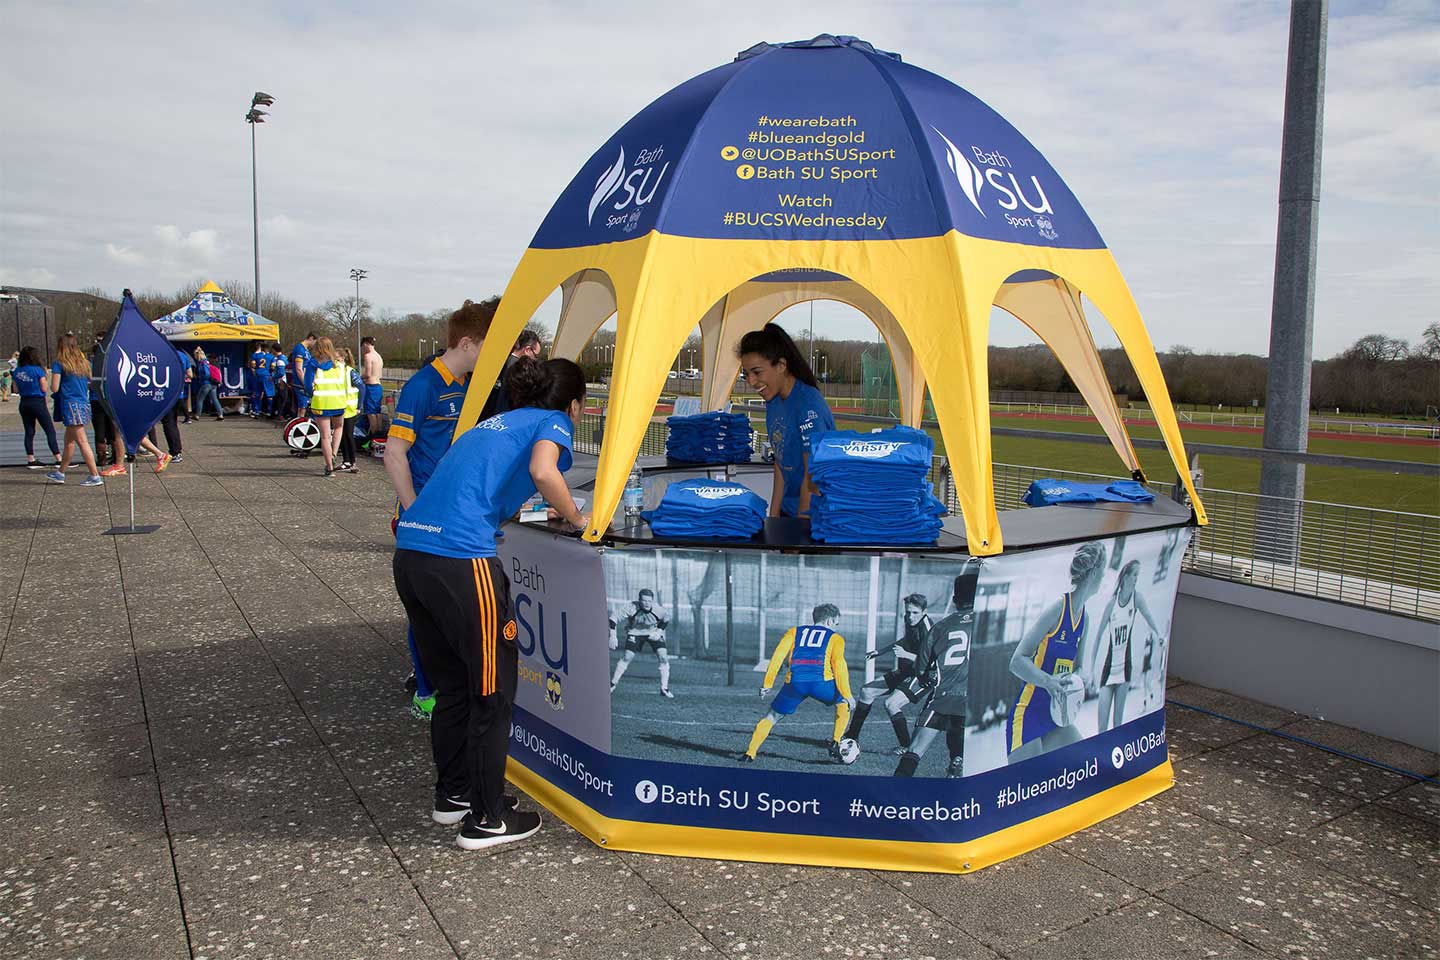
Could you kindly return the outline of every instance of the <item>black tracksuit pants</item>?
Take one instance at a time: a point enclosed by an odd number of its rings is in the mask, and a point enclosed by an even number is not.
[[[501,818],[512,709],[517,685],[516,632],[508,580],[497,558],[458,559],[401,549],[395,553],[393,568],[397,590],[407,612],[425,674],[437,693],[430,725],[433,757],[437,768],[436,792],[451,797],[469,797],[475,819],[495,823]]]

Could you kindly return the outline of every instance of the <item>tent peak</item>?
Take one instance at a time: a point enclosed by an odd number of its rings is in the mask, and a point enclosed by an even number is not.
[[[749,59],[777,49],[785,48],[794,49],[816,49],[849,47],[874,55],[899,61],[903,58],[897,53],[880,50],[865,40],[849,35],[836,35],[822,33],[808,40],[799,40],[773,44],[764,41],[757,43],[736,55],[735,62]]]
[[[223,293],[224,291],[212,280],[208,280],[196,291],[199,293]]]

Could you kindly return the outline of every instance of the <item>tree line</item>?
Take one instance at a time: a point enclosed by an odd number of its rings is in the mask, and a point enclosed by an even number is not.
[[[1422,416],[1440,406],[1440,323],[1430,323],[1416,343],[1375,333],[1362,336],[1338,355],[1313,362],[1310,405],[1318,411]],[[263,294],[262,316],[279,325],[282,345],[290,345],[311,329],[345,343],[354,343],[357,322],[363,334],[373,335],[386,362],[403,366],[430,354],[441,344],[451,308],[404,314],[374,308],[365,298],[343,297],[309,308],[274,291]],[[1157,354],[1173,402],[1179,405],[1239,407],[1263,406],[1266,397],[1267,359],[1259,355],[1199,353],[1183,345]],[[990,387],[994,390],[1073,393],[1076,387],[1047,346],[1035,345],[989,348]],[[832,383],[862,383],[867,353],[873,362],[889,360],[884,343],[816,337],[811,344],[806,331],[798,331],[797,344],[820,376]],[[57,327],[84,332],[104,328],[115,313],[87,300],[115,302],[105,291],[86,290],[87,301],[65,306],[63,319],[57,310]],[[1099,354],[1113,392],[1141,402],[1146,396],[1123,349],[1102,349]],[[151,290],[135,295],[138,307],[151,320],[188,304],[198,284],[167,293]],[[578,358],[587,375],[597,379],[607,374],[614,341],[614,331],[601,331]],[[700,337],[693,333],[677,356],[677,367],[700,366]],[[253,287],[242,280],[223,287],[239,304],[253,308]],[[530,324],[548,344],[550,331],[534,321]]]

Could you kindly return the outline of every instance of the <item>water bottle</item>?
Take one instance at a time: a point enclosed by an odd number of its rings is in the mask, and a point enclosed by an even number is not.
[[[632,470],[627,480],[623,494],[623,503],[627,522],[638,522],[639,516],[644,506],[644,489],[643,476],[640,468],[637,464]]]

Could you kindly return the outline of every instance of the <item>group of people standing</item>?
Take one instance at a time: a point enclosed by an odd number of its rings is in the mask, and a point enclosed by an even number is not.
[[[330,478],[341,472],[356,473],[356,425],[362,416],[367,419],[367,429],[382,412],[383,390],[381,379],[384,364],[373,337],[362,338],[360,365],[349,347],[337,347],[331,338],[310,332],[294,346],[288,358],[282,357],[278,344],[271,345],[268,356],[263,345],[251,356],[248,367],[250,378],[250,416],[267,416],[288,420],[292,416],[309,416],[315,420],[322,436],[320,447],[325,463],[323,476]]]
[[[27,465],[33,469],[51,468],[45,475],[50,483],[65,484],[65,473],[77,449],[88,473],[81,486],[101,486],[104,478],[128,473],[125,443],[103,398],[104,350],[102,337],[97,336],[88,356],[73,333],[66,333],[57,340],[54,362],[47,372],[37,348],[27,345],[15,354],[11,380],[19,398]],[[163,422],[169,452],[162,452],[156,444],[153,429],[150,437],[142,438],[137,448],[155,457],[154,471],[159,474],[181,458],[181,443],[172,408]],[[34,444],[37,431],[43,432],[53,459],[47,462],[36,458]],[[55,422],[64,426],[63,450],[56,438]],[[92,448],[86,427],[93,427],[95,442]]]

